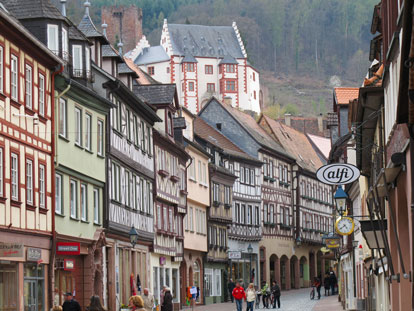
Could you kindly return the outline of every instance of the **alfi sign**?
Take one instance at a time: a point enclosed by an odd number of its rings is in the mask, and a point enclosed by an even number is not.
[[[331,185],[342,185],[349,184],[355,181],[360,177],[360,173],[359,169],[355,166],[350,164],[340,163],[325,165],[319,168],[316,174],[317,175],[317,179],[323,183]]]

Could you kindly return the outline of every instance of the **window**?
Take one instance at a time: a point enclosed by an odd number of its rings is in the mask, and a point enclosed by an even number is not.
[[[226,186],[225,187],[225,202],[223,203],[227,204],[230,204],[230,187]]]
[[[247,212],[247,224],[251,224],[249,225],[253,224],[253,207],[250,205],[248,205]]]
[[[46,178],[45,180],[46,175],[45,171],[46,169],[44,165],[39,165],[39,205],[41,208],[45,208],[46,206]]]
[[[226,81],[226,91],[234,91],[232,92],[236,91],[236,88],[235,81]]]
[[[167,130],[168,134],[172,136],[172,116],[171,112],[168,112],[167,117]]]
[[[245,170],[245,183],[248,184],[250,183],[250,172],[248,168],[244,168]]]
[[[39,114],[42,116],[46,115],[45,114],[45,80],[44,75],[40,74],[39,73],[38,90],[38,96]]]
[[[196,171],[195,167],[196,163],[195,165],[195,159],[196,158],[192,157],[192,161],[189,169],[189,178],[194,181],[196,181],[196,174],[195,169]]]
[[[170,72],[170,67],[167,67],[166,69],[166,73],[169,74]]]
[[[215,183],[213,183],[213,201],[219,202],[220,201],[219,196],[219,185]]]
[[[213,66],[211,65],[205,65],[205,74],[213,74]]]
[[[72,46],[73,68],[73,73],[74,77],[82,77],[83,66],[82,57],[82,46],[80,45],[74,45]]]
[[[98,120],[97,125],[97,151],[98,155],[103,156],[104,152],[104,125],[102,120]]]
[[[193,207],[190,207],[189,210],[188,214],[187,217],[188,215],[189,225],[189,229],[190,231],[194,231],[193,215]]]
[[[75,108],[75,143],[80,146],[82,145],[82,113],[80,109],[76,107]]]
[[[85,49],[85,60],[87,75],[89,78],[90,72],[90,48],[87,46]]]
[[[140,129],[141,135],[141,146],[143,151],[145,152],[146,150],[146,143],[145,138],[146,140],[145,133],[145,126],[144,121],[141,121],[141,125]]]
[[[4,53],[3,46],[0,46],[0,93],[3,93],[4,75]]]
[[[62,98],[60,98],[59,105],[59,135],[64,136],[62,137],[67,137],[67,108],[66,101]]]
[[[268,174],[268,161],[267,159],[263,159],[264,164],[263,165],[263,176],[266,176],[267,178]]]
[[[268,204],[264,204],[263,207],[263,221],[265,224],[268,223]]]
[[[62,204],[63,200],[62,193],[63,188],[62,185],[62,177],[60,174],[56,174],[55,179],[55,212],[59,214],[63,214]]]
[[[130,188],[130,173],[129,171],[125,171],[124,187],[125,191],[124,193],[125,197],[125,203],[127,206],[131,206]]]
[[[256,100],[256,91],[254,91],[253,94],[254,99]]]
[[[33,92],[32,87],[33,77],[32,68],[31,66],[26,64],[25,69],[25,103],[27,108],[32,109],[33,105],[32,104],[32,97],[33,99],[32,92]]]
[[[235,71],[235,65],[233,64],[226,64],[226,72],[230,73],[234,73]]]
[[[11,196],[12,200],[18,201],[19,199],[19,174],[18,170],[19,166],[18,159],[18,155],[13,153],[11,155]]]
[[[69,52],[68,41],[68,37],[67,30],[64,28],[62,28],[62,55],[64,60],[67,61],[69,60]]]
[[[49,24],[48,26],[47,24],[47,45],[50,50],[57,55],[59,54],[59,49],[58,30],[58,25],[53,25]]]
[[[149,66],[148,69],[148,74],[150,75],[154,75],[155,73],[155,71],[154,66]]]
[[[87,221],[87,185],[85,184],[81,184],[80,188],[81,212],[81,220],[83,221]]]
[[[129,109],[126,109],[126,117],[125,124],[126,136],[129,141],[131,141],[132,137],[132,132],[130,126],[131,125],[130,122],[131,114]]]
[[[214,292],[215,296],[221,296],[221,269],[215,269],[214,279],[215,289],[214,287]]]
[[[260,225],[260,215],[259,206],[255,206],[255,225],[258,226]]]
[[[269,222],[271,223],[275,223],[275,218],[274,220],[275,213],[275,209],[274,204],[269,204]]]
[[[240,167],[240,183],[244,183],[245,181],[245,171],[243,167]]]
[[[94,222],[95,224],[99,224],[99,216],[100,218],[99,211],[99,189],[95,188],[93,191],[93,196],[94,218]]]
[[[207,92],[212,93],[216,92],[215,91],[215,84],[213,83],[207,83]]]
[[[91,151],[92,146],[91,145],[91,130],[92,116],[86,113],[85,116],[85,148],[89,151]]]
[[[195,68],[194,63],[188,63],[187,66],[187,71],[190,72],[194,72],[195,70]]]
[[[208,297],[214,296],[213,293],[213,269],[207,268],[206,267],[204,271],[205,275],[205,286],[204,290],[205,292],[205,296]]]
[[[203,179],[202,164],[200,160],[199,159],[198,164],[198,171],[199,181],[201,184]]]
[[[77,217],[77,195],[78,197],[77,190],[77,181],[73,180],[70,180],[70,217],[76,219]]]
[[[140,136],[140,124],[137,116],[135,114],[133,118],[134,126],[134,139],[135,145],[139,147],[141,145]]]
[[[254,71],[252,76],[253,80],[254,82],[255,80],[255,73]]]
[[[3,197],[4,195],[3,191],[4,189],[4,164],[3,160],[4,160],[3,156],[4,156],[3,152],[3,148],[0,148],[0,197]]]
[[[152,144],[151,133],[151,129],[148,125],[147,127],[147,139],[148,149],[147,151],[149,156],[152,156]]]
[[[33,161],[28,159],[26,161],[26,202],[31,205],[33,205]]]
[[[269,167],[268,174],[269,172],[269,177],[274,178],[274,170],[273,161],[269,161]]]
[[[18,101],[19,100],[18,95],[18,60],[17,56],[13,55],[11,55],[11,97],[14,101]]]
[[[194,82],[189,82],[189,85],[188,90],[191,92],[195,91],[194,90]]]
[[[203,170],[202,183],[207,186],[207,170],[206,165],[205,163],[201,164],[203,165]]]
[[[254,186],[255,184],[255,171],[256,170],[252,169],[250,171],[250,184]]]
[[[168,231],[168,208],[165,206],[163,206],[163,227],[164,231]]]

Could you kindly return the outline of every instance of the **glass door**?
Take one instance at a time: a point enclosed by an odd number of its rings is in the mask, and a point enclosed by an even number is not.
[[[36,288],[37,282],[34,280],[25,280],[24,283],[24,310],[27,311],[37,311],[37,301],[36,303],[37,297],[36,292],[37,292]]]

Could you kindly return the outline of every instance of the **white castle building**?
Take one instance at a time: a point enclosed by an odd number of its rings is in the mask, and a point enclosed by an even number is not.
[[[133,60],[135,64],[148,73],[152,78],[161,83],[176,83],[180,102],[193,113],[198,113],[212,95],[221,100],[231,97],[232,106],[260,113],[261,109],[261,96],[259,78],[259,72],[248,63],[246,51],[235,21],[231,26],[207,26],[187,24],[168,24],[165,18],[159,46],[150,46],[144,35],[135,48],[124,56]]]

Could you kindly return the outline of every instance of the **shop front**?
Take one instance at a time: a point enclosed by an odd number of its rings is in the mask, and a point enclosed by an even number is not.
[[[204,267],[204,294],[205,304],[221,303],[227,301],[230,297],[227,288],[227,286],[229,279],[227,271],[229,266],[224,262],[205,262]]]
[[[237,281],[241,281],[245,288],[250,283],[254,283],[255,285],[260,287],[258,277],[259,273],[258,262],[259,243],[251,243],[240,241],[235,241],[229,238],[229,250],[228,252],[230,264],[229,269],[229,279],[231,279],[235,282]]]

